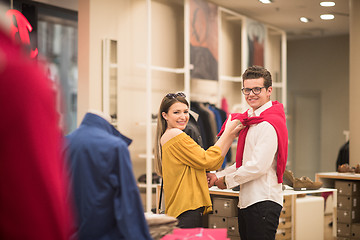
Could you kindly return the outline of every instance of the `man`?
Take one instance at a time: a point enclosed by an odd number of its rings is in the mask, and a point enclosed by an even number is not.
[[[254,66],[247,69],[243,75],[243,93],[247,102],[251,108],[243,114],[232,114],[234,119],[238,119],[247,127],[240,132],[239,136],[236,160],[235,164],[216,174],[208,173],[209,186],[216,184],[220,189],[232,188],[240,184],[238,219],[240,236],[242,240],[255,239],[274,239],[278,225],[283,201],[282,184],[282,177],[284,172],[287,159],[287,148],[288,136],[283,105],[276,101],[272,102],[270,98],[272,91],[272,83],[271,74],[262,67]]]

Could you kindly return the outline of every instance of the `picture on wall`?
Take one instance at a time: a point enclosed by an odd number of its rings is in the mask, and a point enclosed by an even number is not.
[[[248,51],[248,67],[252,66],[253,65],[264,66],[264,46],[266,33],[266,29],[264,25],[264,24],[258,22],[250,19],[247,19],[246,29],[247,29]]]
[[[218,80],[218,13],[218,9],[216,5],[203,0],[190,0],[190,62],[193,66],[191,73],[191,78],[214,80]]]

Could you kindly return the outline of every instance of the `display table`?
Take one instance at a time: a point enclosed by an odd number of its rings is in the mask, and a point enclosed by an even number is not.
[[[316,196],[306,195],[306,197],[296,198],[296,205],[295,225],[294,229],[296,229],[295,235],[295,239],[304,239],[309,240],[314,239],[312,240],[324,239],[324,198],[321,196]]]
[[[333,212],[333,235],[335,238],[336,234],[336,230],[337,228],[336,223],[337,191],[336,189],[332,188],[321,188],[317,190],[295,191],[291,188],[286,188],[284,191],[284,197],[286,196],[290,196],[291,202],[291,221],[292,225],[291,230],[291,239],[295,239],[296,227],[296,220],[299,221],[309,221],[309,219],[300,219],[296,218],[296,200],[299,194],[300,195],[317,194],[325,192],[333,192],[334,197],[333,206],[334,211]],[[234,191],[230,189],[226,189],[222,190],[214,186],[209,189],[210,193],[211,196],[232,197],[238,197],[239,191]]]
[[[321,173],[316,173],[315,177],[316,181],[320,181],[323,182],[323,186],[328,187],[334,187],[334,184],[335,180],[345,180],[360,181],[360,174],[352,173],[348,173],[330,172],[323,172]]]
[[[360,181],[360,174],[353,173],[349,173],[329,172],[323,172],[319,173],[316,173],[315,177],[316,181],[320,181],[323,182],[323,186],[326,187],[334,188],[335,184],[338,180],[342,181],[343,180],[351,182],[355,182]],[[334,225],[333,226],[333,230],[336,231],[340,231],[342,229],[342,225],[338,223],[342,223],[341,215],[338,216],[338,212],[334,210],[334,215],[336,220],[338,221],[333,221]],[[342,212],[342,210],[340,206],[338,210],[338,211]],[[335,194],[333,199],[337,199],[337,194],[336,196]],[[341,192],[338,192],[339,196],[341,197]],[[338,220],[338,217],[340,217],[340,220]],[[359,210],[357,205],[357,210]],[[350,225],[352,224],[348,224],[346,225]]]

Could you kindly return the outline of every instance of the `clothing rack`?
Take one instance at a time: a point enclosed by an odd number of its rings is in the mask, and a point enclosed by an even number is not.
[[[219,97],[218,94],[211,94],[195,93],[191,93],[191,101],[199,102],[204,103],[208,103],[213,104],[218,106]]]

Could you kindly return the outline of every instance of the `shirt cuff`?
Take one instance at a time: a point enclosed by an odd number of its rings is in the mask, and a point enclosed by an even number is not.
[[[224,184],[226,187],[227,189],[228,187],[226,179],[226,175],[224,178]]]
[[[218,179],[226,175],[225,171],[219,171],[221,172],[216,172],[215,174]]]
[[[239,185],[232,177],[228,176],[226,178],[226,182],[227,188],[233,188]]]

